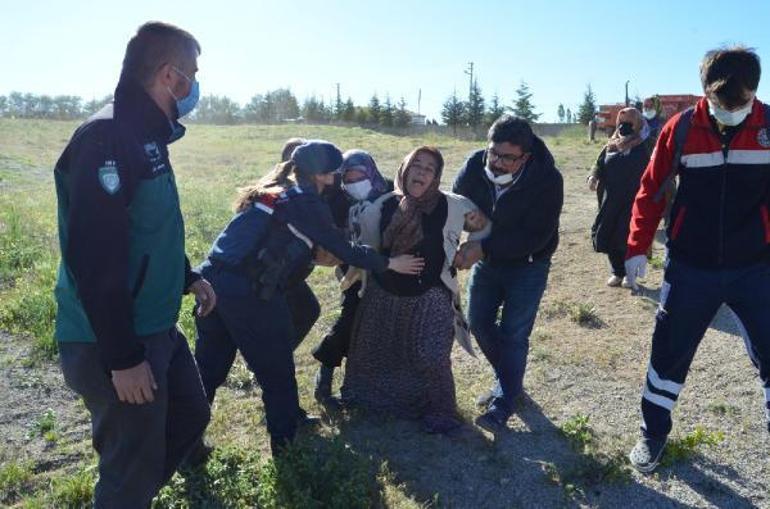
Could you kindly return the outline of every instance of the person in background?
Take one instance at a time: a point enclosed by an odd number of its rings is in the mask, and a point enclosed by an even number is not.
[[[597,118],[594,114],[588,122],[588,141],[592,143],[595,141],[596,134],[597,128]]]
[[[625,273],[626,240],[628,236],[632,205],[638,189],[641,176],[649,160],[650,155],[646,141],[643,116],[634,108],[624,108],[617,114],[616,130],[600,153],[588,178],[589,189],[595,192],[601,182],[602,193],[599,210],[591,230],[592,243],[595,251],[607,254],[611,269],[611,275],[607,281],[607,286],[631,288]]]
[[[642,109],[642,114],[650,130],[649,137],[650,143],[652,147],[660,134],[661,129],[665,120],[663,116],[663,111],[661,102],[659,96],[655,95],[644,99]]]

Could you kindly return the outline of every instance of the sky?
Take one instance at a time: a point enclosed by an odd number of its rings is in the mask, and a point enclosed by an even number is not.
[[[226,95],[243,105],[255,94],[286,86],[300,99],[312,95],[333,100],[338,82],[343,98],[364,105],[375,92],[383,100],[389,94],[394,103],[404,96],[408,108],[416,112],[421,89],[420,112],[440,121],[441,104],[456,90],[461,99],[468,96],[468,63],[472,61],[478,82],[487,100],[495,93],[509,107],[522,80],[528,84],[541,121],[555,121],[559,103],[576,112],[589,83],[600,104],[623,102],[625,81],[629,82],[629,95],[701,93],[697,64],[707,50],[727,44],[743,44],[755,48],[767,67],[770,63],[770,0],[731,2],[712,0],[648,0],[641,2],[569,0],[484,0],[456,2],[432,0],[349,1],[273,0],[228,1],[168,0],[96,1],[0,0],[0,96],[15,91],[54,95],[80,95],[87,101],[113,92],[127,42],[143,22],[154,19],[173,23],[193,33],[202,45],[198,76],[202,94]],[[770,76],[766,76],[757,97],[770,102]]]

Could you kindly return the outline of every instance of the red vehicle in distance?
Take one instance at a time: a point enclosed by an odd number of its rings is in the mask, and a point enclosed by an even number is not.
[[[689,94],[679,94],[677,95],[659,95],[662,109],[662,117],[664,121],[677,113],[695,105],[701,96]],[[600,105],[597,115],[597,129],[602,130],[609,136],[613,133],[616,127],[615,122],[619,111],[627,106],[623,103],[618,103],[609,105]]]

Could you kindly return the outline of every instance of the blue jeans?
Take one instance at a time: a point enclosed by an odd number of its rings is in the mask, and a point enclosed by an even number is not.
[[[469,322],[471,330],[485,356],[492,366],[502,388],[503,395],[495,399],[493,405],[511,414],[514,401],[522,392],[529,345],[529,336],[532,330],[540,302],[546,286],[550,267],[550,261],[537,261],[524,265],[512,267],[496,267],[482,261],[473,266],[469,288]],[[498,321],[498,315],[502,305],[502,312]]]

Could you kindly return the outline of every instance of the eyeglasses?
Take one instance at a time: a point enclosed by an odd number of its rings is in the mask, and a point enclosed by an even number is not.
[[[487,151],[487,156],[491,162],[501,161],[503,165],[510,166],[512,165],[524,157],[525,157],[526,153],[516,156],[512,154],[501,154],[490,147]]]

